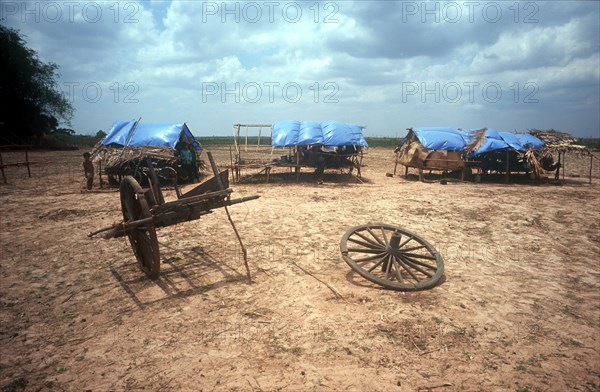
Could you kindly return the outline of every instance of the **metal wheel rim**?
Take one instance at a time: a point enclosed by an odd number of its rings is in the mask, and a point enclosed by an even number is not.
[[[154,279],[158,277],[160,269],[160,257],[158,243],[155,228],[152,224],[129,229],[128,232],[128,238],[140,267],[150,278]],[[143,190],[137,181],[132,176],[126,176],[121,183],[120,190],[121,204],[124,223],[131,221],[150,217],[152,216],[145,198]]]
[[[428,242],[416,234],[397,226],[386,224],[377,223],[357,226],[350,229],[345,233],[340,242],[340,248],[344,261],[355,271],[366,279],[390,289],[405,291],[413,291],[431,288],[436,285],[443,276],[444,268],[443,259],[440,253]],[[396,232],[400,239],[395,248],[389,243]]]

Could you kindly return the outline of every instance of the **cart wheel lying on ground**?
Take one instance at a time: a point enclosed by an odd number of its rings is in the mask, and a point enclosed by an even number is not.
[[[150,278],[154,279],[158,277],[160,269],[160,257],[159,250],[155,228],[150,221],[147,225],[139,226],[127,229],[127,234],[137,260],[141,268]],[[142,189],[138,182],[131,176],[127,176],[121,181],[120,188],[120,196],[122,210],[125,226],[127,222],[153,217],[150,211]]]
[[[396,226],[385,224],[366,224],[351,228],[345,233],[340,242],[340,248],[344,261],[355,271],[365,278],[386,288],[404,291],[411,291],[431,288],[441,279],[444,269],[443,258],[434,247],[422,238],[411,232]]]

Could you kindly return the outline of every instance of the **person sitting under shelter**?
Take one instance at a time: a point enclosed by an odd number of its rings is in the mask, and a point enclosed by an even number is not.
[[[197,178],[197,168],[194,168],[194,161],[192,153],[189,143],[184,143],[182,149],[180,152],[180,160],[182,168],[187,175],[189,179],[193,180],[193,179]]]

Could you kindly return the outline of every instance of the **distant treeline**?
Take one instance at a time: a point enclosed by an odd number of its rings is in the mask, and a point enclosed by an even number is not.
[[[57,150],[70,150],[89,149],[96,145],[102,139],[92,135],[83,135],[59,133],[51,133],[43,136],[40,147],[44,149]]]

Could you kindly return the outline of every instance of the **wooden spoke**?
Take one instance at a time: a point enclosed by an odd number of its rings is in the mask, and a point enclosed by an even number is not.
[[[367,248],[372,249],[381,249],[384,248],[380,245],[372,244],[368,242],[358,240],[354,238],[351,237],[347,240],[356,244],[361,245]]]

